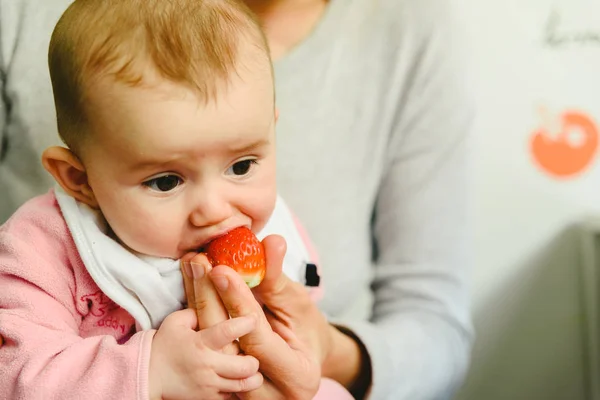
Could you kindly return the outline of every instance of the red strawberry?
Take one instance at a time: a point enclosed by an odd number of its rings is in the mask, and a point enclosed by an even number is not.
[[[204,248],[208,259],[212,266],[223,265],[229,266],[239,273],[250,288],[257,286],[263,280],[265,273],[265,257],[263,244],[257,238],[251,230],[245,227],[239,227],[232,230],[225,235],[219,237],[213,240]]]

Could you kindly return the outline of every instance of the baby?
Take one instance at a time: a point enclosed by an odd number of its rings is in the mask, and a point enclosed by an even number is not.
[[[227,355],[218,350],[252,330],[250,321],[233,319],[222,323],[231,327],[214,326],[196,333],[207,346],[201,349],[194,345],[194,336],[173,336],[170,347],[152,341],[157,329],[164,338],[181,329],[165,317],[185,307],[185,296],[178,259],[236,227],[247,226],[261,238],[272,233],[282,234],[288,243],[283,272],[301,283],[313,256],[290,211],[276,191],[275,125],[277,114],[274,102],[273,76],[267,44],[258,24],[246,7],[233,0],[77,0],[69,7],[56,26],[50,43],[49,62],[57,115],[58,130],[67,148],[53,146],[43,153],[43,164],[57,182],[56,189],[23,205],[0,230],[0,332],[5,342],[0,351],[0,398],[80,399],[186,398],[191,387],[202,389],[202,399],[259,387],[262,381],[257,360],[247,355]],[[163,382],[149,381],[149,376],[164,376]],[[231,332],[229,338],[218,335],[221,331]],[[182,371],[194,371],[195,380]]]

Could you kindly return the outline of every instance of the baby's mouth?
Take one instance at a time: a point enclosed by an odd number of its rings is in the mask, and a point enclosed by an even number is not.
[[[251,227],[247,225],[237,225],[229,228],[225,230],[223,230],[210,237],[202,242],[198,245],[196,245],[189,251],[196,252],[206,252],[206,250],[209,244],[216,239],[227,234],[231,231],[241,226],[245,226],[249,228]]]
[[[232,230],[236,228],[234,227],[216,235],[212,236],[208,239],[198,246],[195,247],[194,251],[199,252],[205,252],[209,244],[216,239],[220,237],[225,235]]]

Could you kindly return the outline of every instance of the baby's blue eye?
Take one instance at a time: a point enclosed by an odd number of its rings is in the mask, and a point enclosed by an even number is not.
[[[232,173],[232,174],[237,176],[241,176],[245,175],[249,173],[252,167],[252,166],[257,164],[257,161],[254,159],[246,159],[248,160],[243,160],[235,163],[228,169],[228,173]]]
[[[143,183],[146,186],[153,190],[160,192],[168,192],[174,189],[178,186],[183,182],[181,178],[176,175],[166,175],[151,179]]]

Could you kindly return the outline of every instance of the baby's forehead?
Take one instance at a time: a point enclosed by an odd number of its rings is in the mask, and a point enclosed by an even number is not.
[[[251,79],[243,74],[220,84],[214,98],[209,99],[199,95],[194,88],[156,76],[149,75],[147,79],[134,86],[108,78],[100,80],[91,88],[86,107],[88,111],[91,131],[96,135],[119,136],[119,141],[110,141],[128,146],[137,146],[139,140],[158,146],[167,141],[185,146],[185,141],[193,138],[210,147],[220,144],[228,146],[256,132],[264,132],[270,130],[274,117],[274,105],[273,84],[269,74],[259,79]],[[203,137],[214,142],[207,144],[202,141]]]
[[[245,94],[253,93],[255,97],[248,99],[248,103],[262,102],[274,107],[274,84],[272,72],[269,66],[260,65],[256,63],[250,67],[241,66],[240,71],[234,71],[223,79],[214,79],[211,85],[200,88],[185,81],[176,81],[161,75],[154,67],[146,67],[135,82],[123,81],[114,76],[94,77],[87,86],[87,94],[84,98],[87,110],[92,112],[102,108],[108,108],[115,112],[125,103],[134,103],[138,105],[164,103],[183,102],[194,103],[198,109],[205,108],[213,109],[221,107],[231,107],[232,99],[236,99]]]
[[[270,146],[274,141],[274,112],[272,108],[266,112],[255,107],[252,112],[242,115],[238,113],[228,113],[227,107],[216,106],[212,112],[201,112],[196,114],[187,103],[173,102],[165,102],[162,109],[152,108],[143,111],[130,109],[131,113],[123,113],[118,117],[110,119],[94,118],[94,133],[89,137],[96,137],[90,143],[89,150],[98,154],[105,154],[104,158],[127,166],[123,169],[135,173],[156,169],[184,168],[188,171],[205,169],[199,162],[210,160],[217,162],[220,167],[227,167],[229,163],[243,156],[255,155],[258,150]],[[160,102],[154,104],[159,107],[163,106]]]

